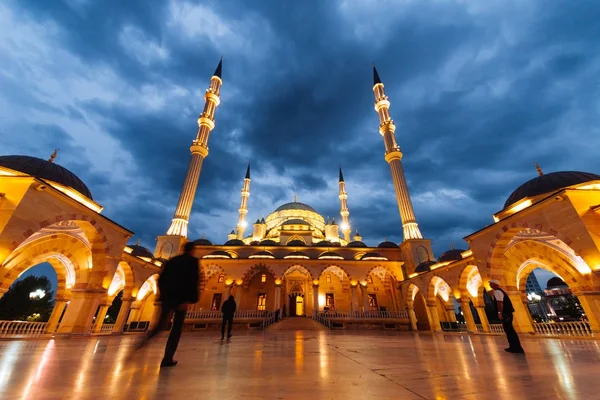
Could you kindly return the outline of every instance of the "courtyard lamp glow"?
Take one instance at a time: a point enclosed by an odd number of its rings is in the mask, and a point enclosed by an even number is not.
[[[45,291],[41,289],[37,289],[29,294],[30,299],[42,299],[44,296],[45,298],[46,293]]]

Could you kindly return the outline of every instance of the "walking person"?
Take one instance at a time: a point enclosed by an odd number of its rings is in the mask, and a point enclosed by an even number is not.
[[[236,304],[234,296],[230,295],[227,300],[223,304],[221,310],[223,314],[223,318],[221,330],[221,340],[225,339],[224,338],[225,330],[225,325],[228,324],[228,333],[227,338],[231,338],[232,327],[234,314],[236,310]]]
[[[489,281],[489,283],[493,292],[493,297],[496,302],[498,313],[498,318],[502,321],[502,325],[507,337],[510,346],[504,350],[511,353],[525,353],[522,347],[518,336],[513,326],[513,314],[515,310],[509,297],[500,287],[500,281],[493,279]]]
[[[138,346],[138,349],[144,347],[160,330],[169,320],[171,313],[173,313],[173,324],[166,344],[164,356],[160,364],[161,368],[175,366],[177,362],[173,357],[177,349],[188,306],[198,301],[198,285],[199,281],[198,260],[193,255],[194,246],[193,242],[188,242],[184,247],[184,253],[174,257],[163,264],[163,270],[158,280],[158,286],[160,293],[161,311],[158,323],[147,335]]]

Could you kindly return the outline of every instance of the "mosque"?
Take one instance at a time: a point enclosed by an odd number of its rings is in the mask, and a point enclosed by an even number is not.
[[[207,329],[218,322],[220,305],[229,294],[234,295],[238,304],[238,322],[249,328],[262,326],[277,311],[285,317],[312,317],[332,328],[354,328],[439,331],[462,315],[468,332],[490,333],[495,329],[485,310],[487,279],[499,279],[514,304],[517,331],[539,335],[544,328],[532,319],[527,306],[526,281],[533,270],[539,267],[558,274],[579,300],[584,311],[582,333],[600,333],[600,175],[581,172],[557,172],[544,174],[538,166],[538,175],[516,189],[493,217],[493,223],[466,237],[469,249],[450,249],[435,259],[430,240],[422,235],[412,205],[402,165],[403,154],[395,136],[396,127],[390,115],[390,102],[377,71],[373,66],[375,108],[395,191],[403,232],[403,243],[385,241],[374,247],[366,246],[357,230],[353,236],[343,172],[339,171],[340,220],[323,218],[312,206],[296,201],[281,205],[265,218],[255,221],[250,232],[247,219],[251,181],[250,166],[243,180],[238,222],[225,244],[214,244],[205,238],[194,240],[201,273],[200,300],[187,311],[186,330]],[[214,127],[222,82],[222,59],[210,80],[203,110],[198,119],[198,130],[190,148],[191,158],[174,216],[165,234],[158,236],[155,251],[127,243],[134,233],[102,215],[103,206],[94,201],[91,191],[80,178],[55,162],[56,152],[47,161],[29,156],[0,156],[0,297],[23,272],[45,261],[52,265],[58,278],[54,311],[43,329],[45,333],[70,335],[115,334],[145,330],[157,322],[159,295],[156,280],[165,260],[178,254],[188,240],[188,225],[204,159],[209,155],[208,140]],[[118,294],[122,304],[115,324],[104,324],[106,312]]]

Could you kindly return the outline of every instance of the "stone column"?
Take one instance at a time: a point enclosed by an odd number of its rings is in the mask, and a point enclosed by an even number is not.
[[[428,312],[430,316],[431,326],[431,330],[434,332],[438,332],[442,330],[436,304],[434,303],[432,304],[427,304],[427,306]]]
[[[319,296],[318,289],[319,291],[319,286],[318,284],[316,285],[313,284],[313,312],[319,313],[319,301],[318,294]]]
[[[121,334],[125,323],[127,319],[132,303],[134,300],[133,296],[128,298],[122,298],[122,304],[114,326],[112,334]]]
[[[54,307],[48,322],[46,326],[46,333],[54,333],[57,329],[60,319],[65,308],[67,304],[67,300],[65,299],[56,298]]]
[[[484,306],[476,306],[477,313],[481,322],[483,330],[486,334],[490,332],[490,326]]]
[[[470,305],[470,301],[469,299],[463,300],[465,299],[461,299],[460,303],[464,318],[465,318],[466,323],[468,332],[473,333],[477,332],[477,328],[471,310]]]
[[[457,322],[454,306],[449,306],[445,305],[446,309],[447,318],[448,318],[450,322]]]
[[[70,301],[62,321],[58,329],[57,333],[64,333],[88,335],[90,331],[95,313],[100,302],[106,295],[106,291],[102,290],[79,290],[73,289]]]
[[[351,286],[351,301],[352,311],[359,311],[358,299],[357,288],[356,286]]]
[[[365,285],[361,285],[361,291],[363,303],[362,306],[363,306],[363,310],[364,312],[368,312],[369,310],[369,305],[367,293],[367,286]]]
[[[409,318],[410,326],[412,331],[418,331],[417,321],[416,314],[414,310],[414,307],[408,307],[407,309]]]
[[[527,305],[528,302],[526,297],[522,296],[520,292],[507,292],[515,310],[514,315],[513,325],[516,332],[523,333],[534,333],[533,321]]]
[[[98,333],[100,332],[106,316],[108,309],[111,306],[107,304],[102,304],[99,309],[93,329],[93,333]]]
[[[148,330],[150,330],[154,328],[158,322],[159,318],[160,318],[161,308],[161,303],[156,301],[153,303],[154,307],[153,313],[152,315]]]
[[[589,322],[591,330],[595,333],[600,333],[600,292],[584,292],[576,295],[582,307]]]
[[[274,309],[273,308],[274,311],[280,308],[281,298],[281,285],[276,285],[275,290]]]

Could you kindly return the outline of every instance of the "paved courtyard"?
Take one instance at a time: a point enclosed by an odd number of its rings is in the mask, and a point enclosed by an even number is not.
[[[218,340],[218,333],[184,333],[177,356],[179,363],[176,367],[162,370],[158,367],[166,339],[164,335],[128,360],[135,339],[131,337],[114,337],[0,342],[0,399],[221,399],[463,399],[596,399],[600,390],[600,347],[598,342],[590,340],[524,339],[525,356],[504,353],[505,341],[503,337],[375,332],[331,332],[308,326],[305,330],[283,329],[277,325],[264,332],[245,332],[236,334],[229,343]]]

